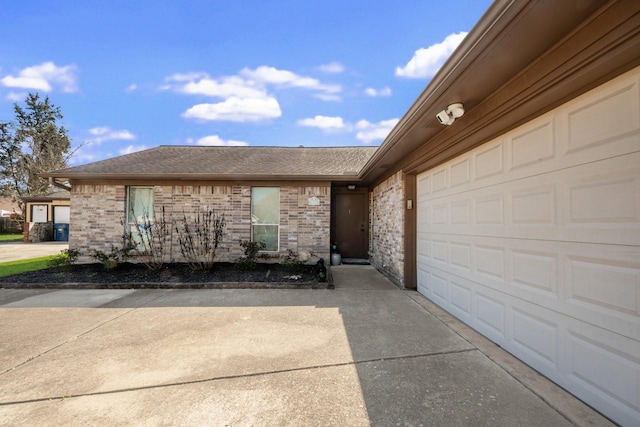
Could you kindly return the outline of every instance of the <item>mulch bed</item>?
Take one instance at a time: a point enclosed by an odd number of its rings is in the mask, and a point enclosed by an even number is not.
[[[216,263],[211,271],[195,271],[185,264],[168,264],[158,271],[153,271],[140,264],[123,263],[111,270],[105,270],[102,264],[87,264],[73,265],[66,269],[52,268],[14,275],[0,278],[0,288],[67,288],[120,289],[143,288],[215,289],[236,288],[296,289],[307,288],[332,288],[330,277],[325,283],[318,280],[317,265],[302,265],[299,271],[291,272],[279,264],[258,264],[253,270],[244,270],[232,263]]]

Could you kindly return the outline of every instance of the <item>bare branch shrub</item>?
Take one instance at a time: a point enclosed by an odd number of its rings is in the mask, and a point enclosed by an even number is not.
[[[188,218],[183,210],[183,218],[176,221],[175,229],[180,247],[181,253],[190,267],[195,270],[210,270],[214,265],[217,249],[222,241],[226,224],[224,213],[218,213],[212,208],[206,207],[197,212],[192,218]]]
[[[161,216],[155,214],[151,215],[145,210],[137,227],[134,226],[131,232],[131,237],[134,245],[140,254],[145,256],[143,264],[151,270],[161,270],[165,263],[165,256],[171,231],[171,224],[166,215],[165,205],[161,209]]]

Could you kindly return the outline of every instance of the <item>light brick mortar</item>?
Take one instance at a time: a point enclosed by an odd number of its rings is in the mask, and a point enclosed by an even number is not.
[[[371,197],[371,215],[370,252],[372,265],[382,271],[399,286],[404,287],[404,184],[402,172],[398,172],[374,188]]]
[[[242,240],[250,240],[250,186],[181,186],[154,186],[154,213],[158,219],[163,205],[165,209],[165,215],[172,223],[169,239],[170,247],[166,260],[170,262],[182,262],[175,224],[185,216],[191,219],[200,208],[209,207],[225,215],[226,227],[223,241],[217,252],[216,261],[234,261],[244,253],[238,243]],[[95,250],[109,252],[112,246],[121,247],[126,211],[126,187],[122,185],[81,185],[75,184],[71,193],[71,222],[69,234],[69,248],[81,250],[82,255],[79,261],[85,263],[96,261],[89,256]],[[281,196],[280,219],[280,254],[286,254],[288,248],[296,252],[311,252],[327,261],[329,256],[330,201],[330,186],[321,185],[309,187],[285,186],[280,187]],[[321,203],[317,206],[309,206],[310,197],[317,197]]]

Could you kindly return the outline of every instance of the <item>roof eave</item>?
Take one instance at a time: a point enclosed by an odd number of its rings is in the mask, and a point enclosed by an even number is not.
[[[359,182],[358,174],[328,175],[304,175],[282,174],[124,174],[102,173],[63,174],[51,173],[41,174],[42,177],[60,179],[67,181],[155,181],[235,181],[313,181],[324,182],[328,181],[337,182]]]
[[[363,184],[373,186],[400,170],[406,173],[418,173],[452,158],[548,111],[554,107],[640,64],[637,52],[640,41],[638,22],[640,4],[632,1],[597,0],[560,2],[549,0],[525,2],[498,0],[489,9],[403,117],[359,174]],[[463,102],[466,114],[451,126],[441,126],[434,116],[453,102]],[[539,25],[542,19],[546,20],[544,28]]]

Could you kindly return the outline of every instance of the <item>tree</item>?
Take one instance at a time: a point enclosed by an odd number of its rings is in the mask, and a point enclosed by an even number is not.
[[[57,124],[63,117],[59,108],[53,105],[47,96],[42,100],[38,94],[30,93],[25,101],[26,107],[14,103],[15,121],[0,122],[0,194],[13,199],[24,213],[24,204],[21,197],[43,194],[50,190],[50,184],[46,179],[40,178],[39,174],[66,167],[68,160],[72,153],[71,148],[71,142],[64,127]]]

